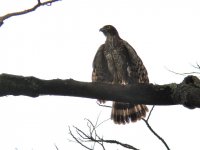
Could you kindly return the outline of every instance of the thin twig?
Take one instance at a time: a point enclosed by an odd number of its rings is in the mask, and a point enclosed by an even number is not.
[[[187,75],[196,74],[200,74],[200,72],[192,72],[182,73],[178,73],[171,70],[167,70],[175,74],[182,75]]]
[[[90,136],[89,136],[81,130],[78,128],[74,126],[74,127],[76,130],[77,134],[79,134],[79,136],[83,139],[89,139]],[[81,134],[82,134],[82,135],[81,136]]]
[[[54,145],[56,149],[56,150],[60,150],[59,149],[55,143]]]
[[[197,64],[198,69],[200,69],[200,66],[197,62],[196,66]]]
[[[118,141],[114,140],[103,140],[102,138],[102,142],[114,144],[117,144],[129,149],[136,150],[140,150],[128,144],[122,143]]]
[[[163,138],[160,137],[152,128],[148,122],[153,111],[155,107],[155,105],[153,105],[150,111],[148,117],[147,115],[147,119],[142,118],[142,119],[146,124],[150,131],[160,140],[161,140],[168,150],[169,150],[169,147]],[[109,107],[109,106],[98,104],[100,103],[96,103],[100,106],[105,107]],[[108,141],[107,142],[108,144]]]
[[[151,115],[155,107],[155,105],[153,106],[152,107],[147,118],[147,119],[142,118],[142,119],[145,123],[150,131],[160,140],[161,140],[161,141],[165,146],[167,149],[168,150],[170,150],[169,146],[167,144],[164,139],[155,132],[150,125],[148,121],[149,121]]]
[[[100,126],[102,124],[111,119],[112,118],[107,118],[109,119],[104,120],[97,125],[96,128]]]
[[[98,102],[96,102],[99,106],[103,107],[112,108],[112,106],[107,105],[103,105]]]
[[[200,66],[197,62],[195,67],[195,65],[192,65],[192,67],[194,67],[196,69],[200,69]]]
[[[89,136],[81,130],[79,128],[75,127],[74,127],[76,130],[78,135],[83,139],[85,140],[81,140],[79,141],[86,142],[92,142],[97,143],[102,146],[103,150],[105,150],[105,148],[101,141],[103,140],[97,140],[96,137],[97,136],[93,137],[93,136],[90,132],[90,136]],[[90,121],[89,119],[90,123],[93,123]],[[96,127],[92,125],[94,128]],[[96,130],[94,131],[96,132]],[[94,134],[96,135],[98,134]]]
[[[149,119],[155,106],[154,104],[151,109],[147,118],[146,121],[149,121]]]
[[[94,150],[95,144],[95,143],[99,144],[102,148],[104,150],[106,150],[104,144],[105,143],[113,144],[117,144],[125,148],[131,149],[134,150],[140,150],[128,144],[122,143],[118,141],[114,140],[104,140],[104,139],[99,137],[97,133],[96,128],[103,124],[104,122],[108,120],[108,119],[103,121],[98,124],[99,116],[97,120],[95,123],[95,125],[88,119],[84,119],[87,120],[87,125],[89,129],[89,133],[88,136],[85,132],[78,128],[74,126],[73,127],[75,128],[76,132],[77,133],[79,137],[74,136],[69,126],[69,132],[70,134],[77,143],[79,143],[79,144],[87,149],[91,150],[92,149],[82,143],[87,142],[92,142],[94,143],[93,146],[91,146]]]
[[[82,146],[89,150],[94,150],[86,146],[75,137],[71,131],[70,126],[69,129],[69,133],[77,143],[78,143]]]
[[[165,146],[167,149],[168,150],[170,150],[169,146],[167,144],[164,139],[155,132],[149,124],[148,121],[142,118],[142,119],[145,123],[151,132],[160,140],[161,140],[161,141]]]
[[[2,25],[5,20],[11,17],[16,16],[17,16],[29,13],[29,12],[33,12],[34,11],[38,8],[45,5],[50,6],[52,3],[57,2],[62,0],[50,0],[43,2],[42,2],[39,0],[38,0],[37,4],[31,8],[21,11],[10,13],[7,14],[3,16],[0,16],[0,27]]]
[[[92,130],[90,130],[90,134],[91,136],[90,137],[91,141],[94,141],[93,147],[94,149],[94,147],[97,142],[100,146],[101,144],[101,146],[103,149],[104,150],[105,150],[105,148],[103,144],[104,143],[98,140],[96,140],[98,139],[96,138],[101,139],[98,135],[96,130],[98,123],[98,119],[99,121],[100,114],[99,114],[96,121],[95,126],[89,119],[85,119],[88,121],[87,125],[88,123],[92,126]],[[93,138],[93,134],[94,132],[94,136]]]
[[[173,71],[165,67],[168,71],[178,75],[184,75],[182,76],[195,74],[200,74],[200,72],[192,72],[180,73]]]

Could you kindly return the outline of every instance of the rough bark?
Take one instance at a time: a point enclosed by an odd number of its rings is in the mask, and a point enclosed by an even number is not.
[[[193,76],[188,76],[184,79],[182,83],[178,84],[172,83],[173,84],[161,85],[146,84],[124,85],[120,85],[116,84],[114,85],[102,83],[81,82],[70,79],[64,80],[58,79],[48,80],[44,80],[33,77],[26,77],[7,74],[0,74],[0,96],[13,95],[17,96],[22,95],[34,97],[45,95],[51,95],[70,96],[83,97],[95,99],[102,99],[118,101],[125,102],[129,102],[137,104],[162,105],[175,105],[180,104],[185,106],[189,108],[193,108],[200,107],[200,81],[197,77]]]

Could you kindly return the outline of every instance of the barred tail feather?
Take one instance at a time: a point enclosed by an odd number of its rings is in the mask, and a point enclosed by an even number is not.
[[[148,112],[148,109],[146,105],[136,105],[127,103],[113,102],[113,105],[111,115],[111,119],[115,122],[113,123],[120,124],[125,124],[131,122],[135,122],[140,119],[145,117],[146,116],[146,112]]]

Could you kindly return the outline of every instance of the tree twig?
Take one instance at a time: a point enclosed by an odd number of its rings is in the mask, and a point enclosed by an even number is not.
[[[89,150],[94,150],[86,146],[79,140],[74,136],[69,126],[69,133],[77,143],[78,143],[85,148]]]
[[[112,106],[102,104],[97,101],[96,103],[100,106],[103,107],[112,108]]]
[[[149,123],[150,122],[148,122],[155,107],[155,105],[153,105],[147,117],[147,119],[142,118],[142,119],[145,123],[150,131],[160,140],[162,140],[160,141],[164,143],[163,144],[167,147],[165,148],[169,148],[169,147],[163,138],[162,138],[154,131]],[[105,105],[100,105],[98,106],[105,107],[109,107]]]
[[[58,146],[55,144],[54,145],[56,149],[57,150],[59,150]]]
[[[167,144],[164,139],[155,132],[152,128],[149,123],[150,115],[151,117],[152,111],[153,111],[155,106],[153,106],[150,111],[148,116],[147,119],[142,118],[142,119],[145,123],[150,131],[164,144],[167,149],[168,150],[170,150],[169,146]]]
[[[160,140],[161,140],[161,141],[165,146],[167,149],[168,150],[170,150],[169,146],[167,144],[164,139],[155,132],[150,125],[147,120],[143,119],[142,119],[145,123],[151,132]]]
[[[84,119],[87,120],[87,125],[89,129],[89,134],[87,134],[83,131],[77,127],[74,126],[75,131],[76,129],[77,135],[80,137],[76,137],[72,132],[69,126],[69,132],[73,139],[78,143],[85,148],[90,150],[90,148],[84,144],[82,143],[88,142],[92,142],[93,144],[93,150],[94,148],[96,143],[100,145],[102,148],[104,150],[106,149],[104,145],[104,143],[113,144],[117,144],[125,148],[135,150],[140,150],[136,148],[131,145],[120,142],[116,140],[103,140],[105,139],[101,138],[100,137],[97,133],[97,127],[98,127],[104,123],[106,121],[104,121],[100,123],[98,123],[98,118],[95,124],[94,124],[88,119]]]
[[[166,68],[169,72],[179,75],[184,75],[182,76],[189,75],[200,74],[200,72],[197,72],[193,71],[195,72],[190,72],[180,73],[173,71],[167,68]],[[195,68],[196,68],[196,67],[195,66]]]
[[[194,67],[196,69],[200,70],[200,66],[197,62],[195,67],[195,65],[192,65],[192,67]],[[199,73],[200,73],[200,72],[199,71]]]
[[[155,106],[156,105],[153,105],[150,111],[146,120],[147,121],[149,121],[149,119]]]
[[[10,13],[7,14],[3,16],[0,16],[0,28],[2,26],[4,21],[9,18],[12,17],[26,14],[34,11],[38,8],[45,5],[50,6],[52,3],[57,2],[62,0],[50,0],[43,2],[39,1],[41,0],[36,0],[38,1],[36,5],[31,8],[21,11]]]

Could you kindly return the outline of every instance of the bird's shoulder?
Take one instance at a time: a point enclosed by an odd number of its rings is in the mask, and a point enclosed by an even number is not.
[[[135,52],[135,49],[126,41],[122,39],[121,42],[121,43],[126,49],[130,50],[134,50]]]
[[[101,44],[98,49],[97,51],[98,52],[96,53],[101,52],[105,51],[105,43],[103,44]]]

